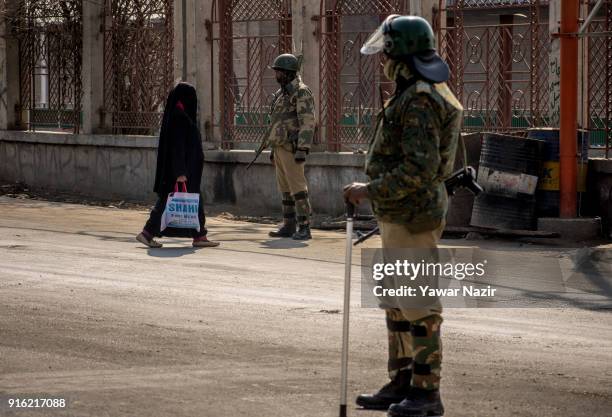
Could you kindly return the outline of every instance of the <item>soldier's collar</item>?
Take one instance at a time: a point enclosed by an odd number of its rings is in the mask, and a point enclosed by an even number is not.
[[[399,94],[412,86],[417,83],[420,79],[420,78],[415,75],[413,75],[408,78],[404,78],[403,76],[399,76],[396,80],[396,90]]]
[[[297,77],[288,84],[284,86],[283,85],[283,90],[286,94],[290,95],[297,91],[299,86],[299,80],[297,76],[295,76]]]

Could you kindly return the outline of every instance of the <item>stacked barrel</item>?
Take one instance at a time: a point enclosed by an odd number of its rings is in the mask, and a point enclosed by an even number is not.
[[[543,140],[501,134],[487,133],[483,138],[478,174],[478,181],[485,191],[477,196],[474,202],[471,221],[471,225],[475,226],[500,229],[531,230],[536,227],[536,193],[539,177],[541,173],[545,144]]]
[[[537,201],[536,211],[538,217],[558,217],[560,196],[559,191],[559,183],[560,173],[559,164],[560,144],[559,129],[553,128],[533,128],[528,131],[528,138],[542,140],[545,142],[544,149],[542,169],[536,195]],[[586,180],[588,161],[588,156],[589,142],[588,131],[579,130],[577,137],[577,161],[578,165],[577,192],[580,193],[586,192]],[[579,194],[576,202],[581,202]]]

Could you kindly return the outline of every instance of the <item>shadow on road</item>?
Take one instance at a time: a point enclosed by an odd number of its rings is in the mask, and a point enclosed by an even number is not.
[[[154,248],[156,249],[151,248],[147,249],[147,253],[149,256],[163,258],[173,258],[180,257],[191,254],[194,254],[198,249],[191,247],[177,248],[173,247],[171,248]]]
[[[103,241],[111,241],[127,243],[135,242],[136,241],[133,234],[129,233],[122,232],[108,231],[102,231],[92,232],[80,231],[75,233],[75,234],[83,236],[95,237]],[[113,236],[110,234],[124,234],[129,236],[127,237],[123,237]]]
[[[286,238],[284,239],[277,239],[269,240],[262,242],[261,247],[271,249],[282,249],[299,248],[308,247],[307,243],[300,241],[293,240],[293,239]]]

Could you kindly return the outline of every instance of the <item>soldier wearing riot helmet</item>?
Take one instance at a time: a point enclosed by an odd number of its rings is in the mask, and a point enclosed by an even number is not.
[[[444,226],[448,203],[444,180],[451,173],[462,119],[462,107],[445,83],[449,76],[448,66],[436,52],[434,34],[428,22],[420,17],[390,15],[361,48],[363,55],[384,52],[387,58],[384,68],[385,76],[395,82],[395,90],[379,115],[376,132],[369,145],[365,168],[369,183],[353,183],[345,187],[344,197],[354,204],[369,199],[379,224],[383,248],[436,248]],[[391,381],[374,394],[357,396],[357,404],[368,409],[388,409],[388,416],[426,416],[443,415],[444,411],[439,393],[442,352],[440,334],[442,307],[438,300],[424,308],[386,308],[386,315],[389,338],[389,352],[388,369]]]
[[[291,54],[282,54],[275,59],[271,68],[275,70],[276,79],[281,87],[275,94],[271,115],[271,127],[267,141],[267,145],[272,147],[271,159],[275,167],[278,188],[282,195],[283,225],[277,230],[269,233],[271,237],[291,237],[296,240],[307,240],[311,238],[310,225],[311,208],[304,170],[305,161],[314,137],[315,122],[314,109],[314,100],[311,92],[298,75],[300,65],[297,57]]]

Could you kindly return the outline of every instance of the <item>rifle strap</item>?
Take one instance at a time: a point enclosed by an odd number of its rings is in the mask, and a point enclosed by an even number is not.
[[[297,111],[292,111],[290,112],[285,112],[277,113],[273,113],[273,115],[276,120],[281,119],[297,118]]]

